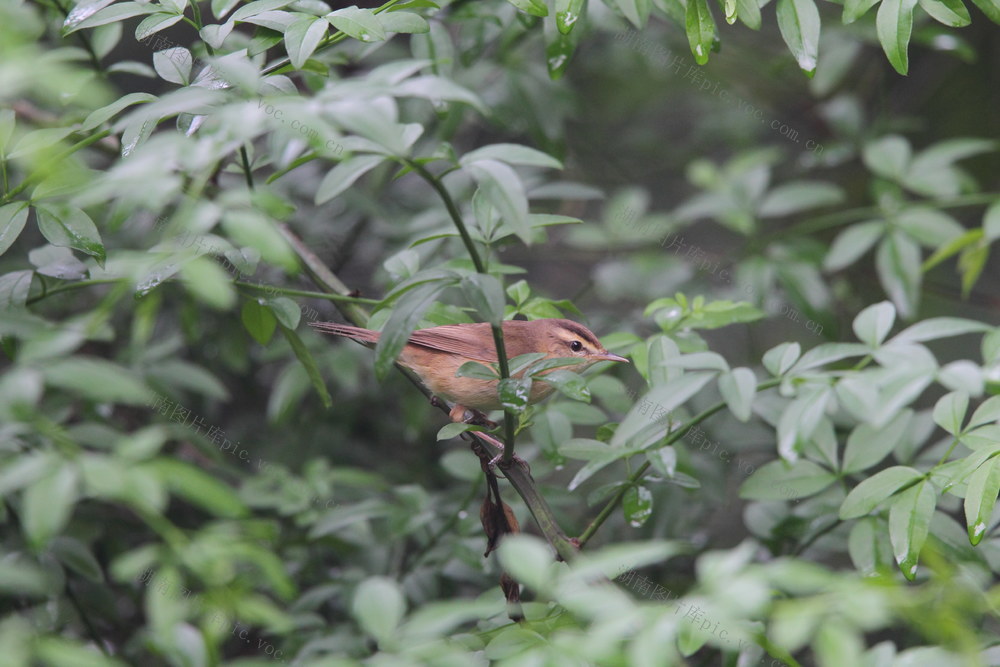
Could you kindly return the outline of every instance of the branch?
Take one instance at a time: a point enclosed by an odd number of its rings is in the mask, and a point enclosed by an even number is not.
[[[589,541],[622,500],[627,490],[642,480],[651,465],[647,460],[640,468],[628,478],[628,482],[612,497],[578,538],[580,549]],[[695,426],[726,407],[726,402],[720,402],[697,415],[681,428],[667,436],[662,446],[669,446],[681,439]],[[760,383],[757,387],[758,392],[777,386],[781,383],[780,377]]]
[[[424,166],[414,161],[403,158],[402,162],[429,183],[441,198],[455,226],[478,273],[489,275],[457,206],[440,179],[431,174]],[[515,416],[505,408],[504,419],[505,441],[502,456],[503,464],[509,468],[513,461],[516,432]],[[501,325],[493,324],[491,328],[498,360],[501,382],[510,377],[509,367]]]

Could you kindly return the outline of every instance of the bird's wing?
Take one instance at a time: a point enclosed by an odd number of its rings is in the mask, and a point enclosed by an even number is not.
[[[410,343],[433,349],[456,354],[471,359],[488,363],[496,363],[497,359],[491,333],[488,324],[478,323],[479,324],[445,325],[413,331],[409,340]],[[486,341],[487,345],[483,346],[482,341]]]

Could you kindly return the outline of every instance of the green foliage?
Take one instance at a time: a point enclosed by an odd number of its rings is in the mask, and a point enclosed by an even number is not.
[[[712,664],[996,664],[1000,550],[1000,337],[994,309],[1000,208],[996,114],[984,102],[983,65],[995,29],[958,30],[1000,16],[992,0],[846,0],[838,23],[827,2],[778,0],[773,12],[756,0],[584,0],[389,1],[376,8],[339,7],[317,0],[0,2],[0,487],[4,556],[0,564],[0,653],[9,665],[434,664]],[[396,373],[395,360],[415,328],[488,321],[501,350],[503,320],[574,317],[632,363],[578,368],[579,358],[526,354],[494,364],[464,363],[458,376],[498,381],[502,427],[447,423]],[[502,442],[531,466],[504,467],[503,498],[529,535],[505,534],[492,558],[475,509],[487,468],[449,439]],[[382,333],[373,350],[316,335],[307,325],[335,313]],[[910,70],[933,73],[898,98],[948,101],[909,112],[883,106]],[[496,586],[499,573],[513,577],[524,589],[517,605]],[[541,405],[527,402],[538,381],[558,390]],[[692,52],[693,66],[662,47]]]

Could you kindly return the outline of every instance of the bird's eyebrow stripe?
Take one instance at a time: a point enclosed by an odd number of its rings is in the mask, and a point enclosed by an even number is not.
[[[600,345],[599,341],[588,330],[576,323],[568,320],[564,324],[565,328],[573,332],[585,340],[595,345]]]

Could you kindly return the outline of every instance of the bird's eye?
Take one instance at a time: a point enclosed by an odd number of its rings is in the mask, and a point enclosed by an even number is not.
[[[575,340],[570,343],[570,347],[572,351],[577,352],[579,352],[582,348],[583,347],[581,342],[577,340]]]

